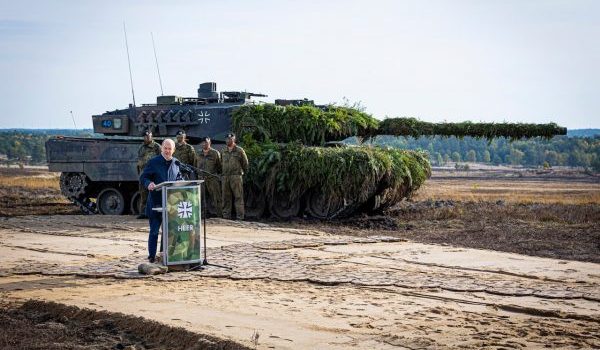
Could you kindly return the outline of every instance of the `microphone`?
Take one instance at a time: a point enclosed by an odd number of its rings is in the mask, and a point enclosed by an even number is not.
[[[175,165],[176,165],[185,171],[188,172],[192,173],[196,171],[190,166],[176,159],[175,161]]]

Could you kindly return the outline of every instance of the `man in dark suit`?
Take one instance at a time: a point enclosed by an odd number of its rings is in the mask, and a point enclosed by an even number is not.
[[[165,139],[162,143],[161,148],[161,154],[149,160],[140,176],[139,182],[150,191],[150,195],[147,201],[145,212],[149,219],[150,233],[149,231],[148,248],[149,254],[148,258],[151,263],[155,262],[158,239],[158,234],[162,221],[162,213],[151,209],[162,207],[161,191],[154,191],[156,185],[166,181],[174,181],[182,179],[179,167],[179,161],[172,156],[175,149],[175,144],[173,140],[169,139]]]

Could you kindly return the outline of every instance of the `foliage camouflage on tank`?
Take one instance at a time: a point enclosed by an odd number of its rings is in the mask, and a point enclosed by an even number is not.
[[[513,139],[538,136],[549,137],[556,134],[564,134],[567,130],[554,124],[465,123],[430,123],[411,118],[391,118],[380,122],[368,114],[352,108],[332,106],[279,106],[271,104],[241,106],[233,112],[233,128],[242,138],[252,161],[247,180],[258,188],[262,188],[267,199],[276,203],[270,210],[279,216],[286,216],[304,207],[311,216],[327,218],[351,215],[358,211],[382,210],[408,197],[418,189],[431,174],[431,166],[424,152],[378,148],[364,142],[362,146],[333,148],[320,147],[329,141],[338,140],[357,135],[364,141],[379,135],[389,135],[418,137],[423,135],[464,136],[482,137],[490,139],[501,136],[507,136]],[[282,215],[278,215],[278,208],[287,208]]]
[[[409,196],[420,187],[430,175],[431,170],[426,154],[422,152],[366,146],[330,147],[306,146],[296,142],[286,144],[260,143],[246,135],[244,144],[251,163],[250,170],[245,179],[246,183],[262,190],[267,202],[271,203],[269,209],[273,215],[283,218],[300,214],[303,207],[313,217],[322,218],[343,217],[359,212],[386,208]]]
[[[405,136],[417,138],[421,136],[452,136],[463,137],[467,136],[490,139],[501,137],[506,137],[512,139],[539,137],[550,138],[556,135],[566,135],[567,129],[554,123],[542,124],[512,123],[476,123],[468,121],[457,123],[432,123],[419,120],[415,118],[389,118],[379,121],[368,114],[349,107],[325,106],[320,107],[310,106],[278,106],[271,104],[241,106],[233,112],[233,127],[240,133],[251,134],[254,139],[261,141],[286,142],[297,140],[308,145],[322,145],[325,141],[341,140],[351,136],[359,136],[368,138],[380,135]]]
[[[298,141],[305,145],[321,146],[330,141],[342,140],[350,136],[374,134],[377,129],[379,121],[368,114],[348,107],[324,106],[320,108],[313,106],[278,106],[273,104],[244,105],[233,112],[233,129],[239,135],[249,135],[254,139],[260,142],[287,142]]]
[[[468,136],[476,138],[484,138],[490,140],[495,138],[504,137],[516,140],[523,138],[541,137],[547,139],[557,135],[566,135],[567,131],[565,127],[561,127],[554,123],[542,124],[514,123],[474,123],[469,121],[457,123],[434,123],[426,122],[413,118],[390,118],[382,121],[375,133],[385,135],[408,136],[416,138],[423,136],[432,136],[436,135],[449,137],[454,136],[461,138]]]

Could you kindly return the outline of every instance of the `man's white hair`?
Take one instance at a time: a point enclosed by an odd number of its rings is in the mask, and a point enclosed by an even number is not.
[[[162,142],[163,147],[165,144],[166,143],[170,143],[171,147],[174,148],[175,148],[175,143],[172,139],[168,138],[166,139]]]

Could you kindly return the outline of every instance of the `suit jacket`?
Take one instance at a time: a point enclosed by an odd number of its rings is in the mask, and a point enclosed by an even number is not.
[[[149,184],[153,182],[157,185],[163,182],[181,179],[181,175],[178,164],[179,162],[176,158],[172,157],[172,162],[175,169],[176,178],[169,179],[169,164],[161,154],[150,159],[146,165],[139,179],[140,183],[147,189]],[[147,216],[149,216],[153,213],[152,208],[162,206],[161,190],[150,191],[146,205],[145,211]]]

